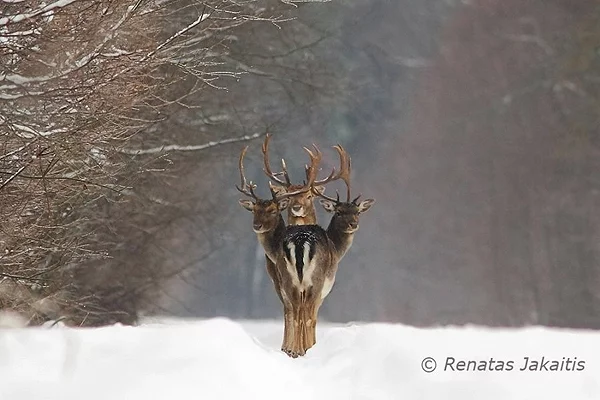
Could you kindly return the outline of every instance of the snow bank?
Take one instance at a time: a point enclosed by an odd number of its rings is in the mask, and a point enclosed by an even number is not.
[[[90,399],[278,399],[478,399],[600,399],[600,333],[537,328],[502,330],[473,327],[459,328],[419,329],[399,325],[377,324],[320,327],[317,345],[302,358],[292,360],[279,351],[282,327],[280,323],[234,322],[223,318],[204,321],[174,321],[148,322],[139,327],[115,326],[95,329],[41,328],[0,329],[0,400]],[[536,370],[519,371],[529,357],[528,367]]]

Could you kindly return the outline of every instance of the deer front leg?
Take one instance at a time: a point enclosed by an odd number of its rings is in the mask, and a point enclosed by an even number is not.
[[[281,350],[291,357],[295,358],[299,355],[297,347],[295,343],[296,341],[297,329],[295,328],[297,317],[296,319],[297,312],[295,308],[294,301],[290,298],[286,292],[282,290],[281,293],[282,300],[284,304],[284,336]]]
[[[282,351],[291,356],[292,356],[292,346],[294,334],[293,327],[293,313],[292,304],[288,296],[283,288],[283,282],[282,277],[275,263],[270,260],[268,256],[265,256],[266,260],[266,265],[267,271],[274,285],[276,293],[283,305],[284,323],[283,338],[281,348]]]
[[[316,344],[316,327],[318,311],[319,308],[322,303],[322,300],[319,295],[312,291],[307,299],[306,318],[305,317],[306,325],[306,348],[308,349],[312,347]]]
[[[300,296],[300,300],[298,310],[297,322],[295,326],[299,330],[296,334],[297,345],[301,354],[305,354],[307,350],[311,348],[314,344],[313,335],[314,318],[313,317],[316,298],[313,290],[309,289],[302,292]]]
[[[305,335],[304,322],[303,317],[304,313],[302,305],[302,300],[303,296],[299,293],[294,293],[291,303],[291,316],[290,343],[290,351],[288,354],[292,357],[303,356],[305,353],[304,339]]]
[[[282,351],[291,356],[292,350],[292,346],[294,335],[294,330],[293,326],[294,326],[293,314],[292,309],[288,306],[284,305],[284,328],[283,341],[281,349]]]
[[[298,315],[298,320],[297,324],[298,328],[297,339],[298,343],[297,344],[302,354],[305,354],[306,350],[310,349],[309,342],[309,305],[305,302],[300,304]]]
[[[318,319],[318,314],[320,307],[322,304],[322,299],[316,299],[316,300],[312,307],[310,311],[310,340],[309,338],[310,348],[316,344],[316,326]]]
[[[310,349],[315,344],[314,335],[314,328],[315,320],[314,313],[314,304],[311,303],[306,305],[304,312],[304,318],[303,316],[305,327],[305,343],[304,345],[306,350]]]
[[[282,350],[289,356],[293,358],[304,355],[305,351],[302,345],[303,340],[302,337],[302,325],[299,317],[300,311],[297,307],[293,307],[284,314],[284,340],[282,346]]]

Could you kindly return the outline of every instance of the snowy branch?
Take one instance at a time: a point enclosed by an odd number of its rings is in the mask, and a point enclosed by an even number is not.
[[[177,144],[167,145],[146,149],[140,149],[136,150],[128,149],[123,149],[119,150],[122,154],[137,155],[156,154],[165,152],[176,151],[199,151],[218,146],[232,143],[252,140],[264,136],[265,133],[255,133],[255,134],[232,138],[225,139],[217,141],[213,141],[199,145],[175,145]]]
[[[23,13],[1,18],[0,19],[0,26],[8,25],[10,23],[16,23],[21,22],[25,20],[37,17],[57,8],[62,8],[79,0],[59,0],[55,2],[47,5],[33,12],[27,13]]]
[[[205,20],[210,17],[210,14],[202,13],[195,21],[191,23],[187,26],[174,34],[158,46],[157,45],[156,49],[146,55],[142,60],[143,61],[151,57],[179,37],[192,29]]]

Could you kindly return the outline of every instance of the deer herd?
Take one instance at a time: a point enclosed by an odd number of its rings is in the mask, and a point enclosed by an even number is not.
[[[243,162],[248,146],[242,150],[239,159],[241,186],[235,188],[251,199],[239,200],[241,206],[253,213],[253,229],[265,252],[266,268],[284,309],[284,336],[281,350],[294,358],[305,354],[316,342],[316,326],[318,311],[323,301],[332,289],[339,263],[351,246],[354,234],[359,229],[359,215],[369,209],[374,202],[373,198],[359,201],[360,195],[351,200],[350,181],[351,159],[340,144],[333,147],[339,155],[341,168],[336,172],[335,167],[328,176],[317,180],[322,154],[314,143],[312,149],[303,147],[310,159],[310,165],[305,166],[306,179],[300,184],[292,184],[285,162],[282,158],[282,172],[273,172],[269,160],[269,143],[271,136],[267,134],[262,147],[264,171],[269,179],[270,199],[260,199],[255,193],[256,185],[246,179]],[[325,184],[341,179],[345,184],[347,191],[346,201],[340,201],[339,194],[334,198],[325,195]],[[315,197],[320,197],[319,201],[325,210],[333,215],[326,229],[318,225],[314,203]],[[287,208],[287,226],[282,214]]]

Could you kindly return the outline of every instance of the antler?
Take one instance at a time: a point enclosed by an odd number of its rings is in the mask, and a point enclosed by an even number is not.
[[[340,203],[339,198],[339,193],[336,189],[336,199],[333,198],[326,195],[325,194],[315,190],[313,190],[313,193],[318,196],[328,200],[336,203],[336,204]]]
[[[241,150],[239,161],[239,165],[241,184],[241,188],[236,185],[235,186],[237,190],[246,195],[253,198],[253,199],[258,200],[258,198],[254,192],[256,185],[251,182],[253,181],[247,182],[244,171],[243,160],[244,157],[248,148],[248,145]]]
[[[350,183],[351,159],[347,152],[343,148],[340,144],[333,146],[333,148],[338,152],[340,159],[340,170],[336,173],[335,167],[331,173],[328,177],[318,181],[314,181],[313,186],[322,186],[330,182],[341,179],[344,181],[347,188],[347,201],[350,202],[350,189],[351,191]],[[331,201],[339,202],[339,193],[337,196],[337,200],[327,196],[319,195]],[[316,190],[315,193],[319,193]],[[359,199],[357,197],[355,200]]]
[[[302,188],[293,192],[287,194],[294,195],[308,191],[311,187],[318,186],[322,186],[330,182],[341,179],[344,181],[347,187],[347,201],[350,201],[350,182],[351,160],[349,155],[340,144],[332,147],[339,153],[340,163],[340,168],[338,172],[334,167],[329,176],[320,180],[316,179],[319,170],[318,167],[322,158],[322,153],[314,143],[313,146],[314,152],[310,149],[304,146],[304,150],[308,153],[311,160],[310,166],[305,166],[306,180]],[[262,146],[264,171],[267,176],[278,184],[288,188],[292,186],[285,161],[283,158],[282,161],[283,172],[273,172],[270,165],[268,149],[272,134],[267,134]],[[291,197],[286,195],[277,198]],[[281,175],[285,179],[280,179]]]
[[[304,193],[310,190],[311,186],[305,186],[307,187],[302,187],[298,189],[291,192],[286,192],[282,194],[279,195],[270,187],[271,194],[274,201],[278,201],[287,198],[292,197],[298,194]]]
[[[273,198],[277,200],[289,197],[292,197],[298,194],[305,193],[309,191],[312,187],[317,175],[320,162],[322,158],[322,154],[315,144],[313,144],[314,149],[314,153],[306,147],[303,148],[308,154],[310,158],[310,166],[306,165],[305,164],[305,168],[307,179],[302,186],[297,189],[293,191],[288,191],[284,194],[277,196],[271,187],[271,191]],[[284,166],[284,170],[287,182],[289,182],[289,178],[287,175],[287,171],[285,168],[285,163],[282,159],[282,163]],[[293,185],[289,184],[288,188]]]
[[[315,144],[313,144],[314,152],[306,147],[302,147],[308,154],[310,158],[310,165],[305,165],[306,182],[304,182],[304,186],[311,188],[315,183],[316,179],[319,169],[319,165],[322,159],[322,153]]]
[[[241,187],[235,185],[236,189],[247,196],[251,197],[255,200],[259,200],[259,199],[253,190],[258,186],[251,181],[248,182],[245,176],[245,172],[243,164],[243,159],[248,149],[248,145],[242,149],[240,154],[239,163],[240,177],[241,183]],[[298,194],[306,192],[311,189],[311,185],[307,185],[305,186],[293,191],[278,195],[270,188],[273,200],[278,201],[290,197],[294,196]]]
[[[283,171],[281,172],[273,173],[270,166],[268,151],[269,142],[272,134],[267,133],[264,142],[262,146],[263,157],[264,169],[265,174],[270,178],[279,184],[287,188],[287,187],[291,186],[291,182],[288,173],[286,164],[284,159],[282,159],[282,165]],[[281,180],[278,176],[283,175],[285,180]]]

